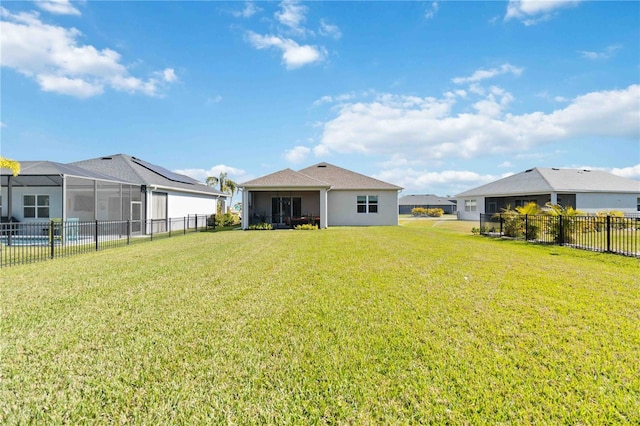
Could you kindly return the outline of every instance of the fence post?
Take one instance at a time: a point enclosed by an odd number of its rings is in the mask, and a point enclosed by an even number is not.
[[[559,242],[558,240],[559,245],[564,245],[564,234],[563,217],[561,214],[559,217],[558,215],[559,223],[559,237],[558,235]]]
[[[183,235],[187,234],[186,233],[187,227],[188,226],[187,217],[183,217]]]
[[[500,219],[500,235],[502,238],[503,232],[503,217],[501,213],[499,217]]]
[[[197,234],[198,230],[198,216],[199,215],[195,214],[195,231]]]
[[[99,249],[99,241],[98,237],[99,231],[99,224],[98,220],[95,220],[94,240],[95,242],[95,250],[98,251]]]
[[[53,259],[55,254],[54,249],[55,231],[54,226],[54,222],[55,221],[51,220],[49,230],[50,230],[49,234],[50,240],[50,258]]]
[[[150,221],[150,240],[153,241],[153,227],[154,223],[152,218]]]
[[[606,251],[609,252],[611,251],[611,216],[607,214],[606,221],[606,231],[607,247]]]
[[[131,227],[131,224],[129,218],[126,223],[127,241],[127,245],[130,245]]]
[[[528,230],[529,230],[528,223],[528,214],[525,214],[525,241],[529,241]]]

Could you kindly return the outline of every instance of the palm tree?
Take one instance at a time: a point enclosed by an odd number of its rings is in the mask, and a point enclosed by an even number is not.
[[[232,203],[233,197],[238,190],[238,184],[234,181],[228,178],[226,172],[221,172],[218,177],[213,176],[207,177],[206,182],[207,186],[213,187],[218,186],[220,191],[231,196],[229,205],[233,204]],[[221,205],[219,210],[222,210]]]

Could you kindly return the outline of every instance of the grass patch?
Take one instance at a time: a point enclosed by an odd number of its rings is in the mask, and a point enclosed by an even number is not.
[[[2,380],[0,386],[0,422],[4,424],[33,423],[222,423],[248,424],[353,423],[502,423],[585,424],[638,423],[640,419],[640,290],[637,259],[471,236],[472,222],[427,219],[404,221],[401,227],[333,228],[316,232],[236,232],[202,233],[2,270],[1,295]]]

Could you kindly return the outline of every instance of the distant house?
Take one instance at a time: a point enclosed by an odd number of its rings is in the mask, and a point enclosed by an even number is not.
[[[443,210],[445,214],[456,214],[456,203],[447,198],[437,196],[432,194],[426,195],[406,195],[399,198],[399,214],[411,214],[414,208],[423,208],[427,209],[432,208],[439,208]]]
[[[46,161],[20,161],[21,173],[14,177],[9,169],[1,169],[1,179],[0,208],[2,220],[28,223],[48,221],[53,218],[84,221],[165,219],[197,214],[210,214],[215,212],[217,199],[227,196],[189,177],[171,172],[163,168],[123,154],[68,164]]]
[[[570,206],[588,213],[611,210],[633,213],[640,211],[640,181],[620,177],[603,171],[548,168],[533,168],[467,191],[457,194],[458,218],[464,220],[478,220],[481,213],[494,214],[509,206],[513,208],[535,202],[542,207],[548,202],[566,207]]]
[[[243,228],[247,229],[252,224],[262,222],[270,223],[277,227],[288,227],[296,224],[310,221],[317,222],[322,229],[331,226],[398,225],[398,193],[403,188],[334,165],[323,162],[298,171],[286,169],[240,184],[243,196],[243,204],[242,218]]]

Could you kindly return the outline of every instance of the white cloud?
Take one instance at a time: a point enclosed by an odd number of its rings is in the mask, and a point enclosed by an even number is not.
[[[217,177],[222,173],[227,173],[227,177],[237,183],[241,183],[253,179],[245,170],[236,168],[222,164],[213,166],[209,170],[201,169],[181,169],[173,170],[174,172],[186,175],[191,177],[204,183],[207,177],[214,176],[212,177]]]
[[[247,35],[249,42],[257,49],[264,49],[274,47],[282,51],[282,59],[288,69],[297,68],[311,63],[323,61],[326,54],[323,48],[309,45],[300,45],[293,40],[273,35],[264,36],[248,31]]]
[[[404,193],[435,193],[439,195],[453,195],[457,194],[473,187],[479,186],[513,174],[514,173],[506,173],[499,175],[493,175],[489,174],[483,175],[471,171],[451,170],[432,172],[422,169],[407,168],[401,167],[402,168],[387,169],[378,174],[374,175],[375,178],[398,185],[404,188]]]
[[[611,173],[622,177],[633,179],[640,179],[640,163],[633,166],[626,167],[622,168],[614,168],[610,170]]]
[[[515,166],[509,161],[505,161],[498,165],[498,167],[503,168],[512,168]]]
[[[80,11],[71,4],[69,0],[39,0],[34,2],[38,7],[50,13],[61,15],[73,15],[77,16],[81,15]]]
[[[303,146],[297,146],[289,150],[286,150],[284,156],[287,161],[291,163],[300,163],[306,159],[310,153],[311,149],[307,147]]]
[[[524,151],[532,147],[556,141],[570,140],[582,137],[614,137],[631,139],[637,141],[640,137],[640,85],[632,85],[624,89],[589,93],[575,98],[564,108],[548,113],[539,111],[517,115],[503,112],[513,98],[509,93],[493,87],[483,103],[475,102],[476,113],[467,112],[454,115],[451,110],[459,99],[449,93],[439,99],[383,94],[368,102],[346,102],[336,110],[336,117],[325,123],[318,143],[313,152],[362,153],[390,156],[396,152],[406,152],[408,158],[427,160],[450,158],[467,158],[500,153]]]
[[[457,84],[472,83],[476,83],[480,81],[496,77],[497,76],[505,74],[512,74],[518,76],[522,74],[523,68],[519,68],[507,63],[502,65],[499,67],[486,70],[478,70],[474,72],[471,76],[467,77],[457,77],[452,79],[453,82]],[[478,90],[477,86],[474,86],[475,90]]]
[[[613,56],[617,50],[621,49],[623,47],[619,45],[612,45],[607,47],[603,50],[599,52],[587,51],[580,51],[582,57],[587,59],[594,60],[600,60],[607,59]]]
[[[342,34],[338,26],[327,23],[323,18],[320,22],[319,32],[321,35],[331,37],[337,40],[341,38]]]
[[[275,13],[276,19],[283,25],[296,34],[302,35],[307,31],[301,26],[306,20],[305,15],[307,11],[307,7],[303,6],[296,0],[283,0],[280,5],[282,10]]]
[[[434,17],[438,10],[439,6],[437,1],[433,1],[431,4],[431,7],[425,11],[425,18],[427,19],[431,19]]]
[[[104,92],[106,86],[114,89],[134,93],[138,92],[153,96],[158,94],[163,85],[177,80],[173,69],[168,68],[145,80],[129,75],[127,68],[120,63],[121,58],[119,53],[107,48],[99,50],[90,45],[79,45],[78,40],[83,35],[76,29],[45,24],[40,19],[38,14],[25,12],[13,14],[0,6],[0,14],[2,18],[2,31],[0,35],[1,65],[14,69],[24,75],[37,81],[42,90],[84,98],[94,96]]]
[[[527,26],[534,25],[540,22],[546,21],[552,18],[557,10],[561,8],[577,5],[581,0],[510,0],[507,7],[507,11],[504,20],[516,19],[521,21]]]
[[[233,16],[241,18],[249,18],[253,16],[255,14],[261,11],[262,9],[256,6],[253,2],[247,1],[245,4],[245,8],[239,11],[235,11],[231,12]]]

